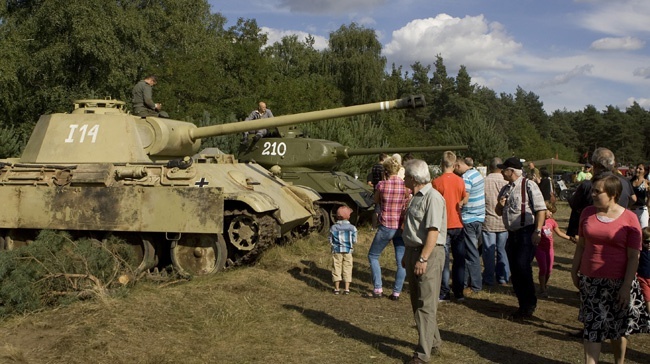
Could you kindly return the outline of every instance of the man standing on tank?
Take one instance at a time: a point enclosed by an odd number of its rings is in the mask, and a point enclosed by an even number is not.
[[[135,85],[132,91],[133,96],[132,101],[134,114],[141,117],[154,116],[158,117],[169,118],[169,115],[165,112],[161,110],[162,104],[154,102],[152,96],[152,89],[157,83],[157,77],[154,75],[149,75]]]

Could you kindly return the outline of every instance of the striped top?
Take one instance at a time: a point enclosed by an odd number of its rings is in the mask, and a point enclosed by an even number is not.
[[[465,183],[465,188],[469,195],[468,203],[461,208],[461,217],[464,224],[475,222],[483,222],[485,219],[485,202],[484,179],[480,172],[473,168],[466,171],[463,175],[463,179]]]
[[[340,220],[333,224],[330,229],[329,240],[332,249],[332,253],[353,253],[353,246],[357,241],[357,228],[347,220]]]

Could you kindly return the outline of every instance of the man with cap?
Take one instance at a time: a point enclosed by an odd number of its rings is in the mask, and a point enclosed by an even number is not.
[[[581,182],[585,180],[591,180],[592,176],[592,165],[588,163],[586,163],[582,169],[578,174],[576,178],[576,182]]]
[[[502,216],[503,222],[508,232],[506,250],[510,267],[512,285],[518,300],[519,308],[510,316],[514,319],[531,318],[536,308],[537,300],[533,278],[532,263],[537,245],[541,237],[541,231],[545,217],[546,205],[537,183],[523,176],[523,166],[518,157],[511,157],[498,166],[504,179],[509,183],[500,190],[495,210],[497,215]]]

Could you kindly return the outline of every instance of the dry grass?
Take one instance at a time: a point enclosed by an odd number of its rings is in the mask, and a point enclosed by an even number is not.
[[[324,239],[316,237],[269,250],[257,265],[162,288],[149,284],[139,284],[128,297],[77,303],[71,306],[10,319],[0,322],[0,363],[321,363],[400,363],[409,358],[417,338],[407,294],[398,303],[387,299],[369,300],[360,296],[371,287],[366,253],[373,235],[362,227],[361,241],[355,253],[353,293],[349,296],[332,296],[328,248]],[[444,342],[443,355],[433,362],[456,363],[577,363],[582,361],[582,342],[567,335],[578,330],[577,311],[578,300],[569,275],[573,245],[557,237],[555,267],[550,283],[550,298],[539,301],[535,320],[524,322],[509,321],[504,317],[516,308],[516,299],[508,286],[485,290],[463,304],[447,303],[441,305],[438,313],[439,325]],[[650,335],[634,335],[631,339],[627,363],[650,363]],[[382,257],[387,288],[392,284],[395,270],[390,247]],[[561,227],[566,227],[567,207],[561,205],[557,218]],[[614,362],[611,352],[606,345],[602,362]]]

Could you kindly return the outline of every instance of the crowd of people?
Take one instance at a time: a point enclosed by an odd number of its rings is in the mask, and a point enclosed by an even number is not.
[[[487,286],[511,284],[519,307],[507,317],[520,321],[533,317],[540,297],[547,298],[554,259],[554,234],[576,244],[571,274],[580,297],[578,316],[583,325],[580,335],[583,339],[585,363],[597,363],[602,341],[611,340],[616,363],[623,363],[629,334],[650,332],[650,228],[648,224],[649,188],[645,165],[639,164],[633,177],[628,179],[616,172],[614,154],[606,148],[598,148],[580,176],[581,182],[570,201],[571,215],[565,234],[552,216],[557,211],[550,177],[544,169],[538,170],[532,162],[526,170],[519,158],[493,159],[485,177],[475,168],[472,158],[460,158],[450,151],[444,152],[441,163],[441,174],[432,180],[428,165],[424,161],[406,158],[402,166],[398,156],[381,155],[372,171],[376,208],[375,235],[368,253],[373,289],[364,296],[370,298],[384,298],[379,258],[389,242],[393,243],[397,268],[390,298],[398,301],[406,279],[410,290],[411,305],[420,339],[410,363],[426,363],[440,350],[441,340],[436,317],[438,303],[449,301],[461,303]],[[339,282],[342,278],[348,291],[350,276],[336,272],[336,256],[332,275],[335,283],[334,293],[339,294]],[[350,241],[334,237],[341,231],[337,221],[330,235],[334,254],[337,240]],[[535,287],[532,263],[536,258],[538,267],[538,291]]]

